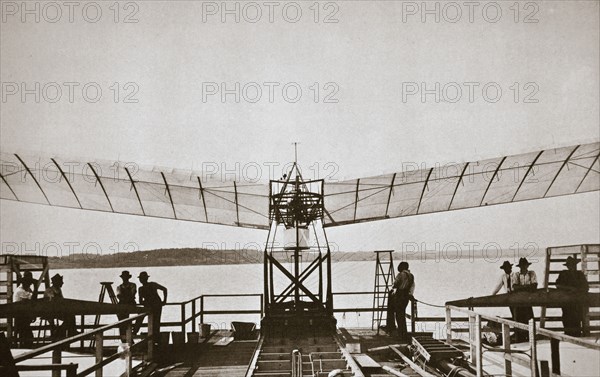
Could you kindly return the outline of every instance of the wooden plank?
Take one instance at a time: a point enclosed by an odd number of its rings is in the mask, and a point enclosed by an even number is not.
[[[222,347],[227,346],[233,342],[234,341],[234,337],[225,337],[220,339],[212,345],[216,346],[220,346]]]
[[[424,377],[435,377],[434,375],[426,371],[420,367],[407,357],[397,348],[393,346],[390,346],[390,349],[400,356],[403,360],[406,363],[416,372],[421,376]]]
[[[354,354],[353,356],[356,361],[361,367],[368,368],[379,368],[382,366],[374,360],[372,358],[365,354]]]

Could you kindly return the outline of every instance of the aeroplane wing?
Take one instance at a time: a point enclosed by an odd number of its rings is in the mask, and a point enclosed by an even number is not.
[[[214,180],[197,172],[140,166],[136,164],[111,161],[75,161],[62,158],[34,157],[17,154],[1,153],[0,199],[90,210],[263,229],[269,229],[269,184]],[[338,182],[326,181],[324,187],[325,214],[323,222],[326,227],[392,218],[446,211],[600,190],[600,144],[599,142],[479,161],[438,166],[434,168],[415,170]]]
[[[325,182],[325,215],[323,224],[327,227],[392,218],[463,209],[594,191],[600,190],[600,142],[539,151],[479,161],[445,165],[428,168],[338,182]]]
[[[269,184],[243,183],[214,179],[197,172],[141,166],[136,164],[111,161],[85,161],[1,153],[0,199],[90,210],[236,226],[252,228],[268,229]]]

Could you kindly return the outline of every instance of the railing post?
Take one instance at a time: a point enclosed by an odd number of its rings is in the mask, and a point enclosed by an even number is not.
[[[54,349],[52,352],[52,364],[61,364],[62,360],[61,349]],[[52,377],[60,377],[61,375],[61,371],[59,370],[53,370],[52,373]]]
[[[511,345],[510,330],[510,326],[507,324],[502,324],[502,333],[503,347],[505,351],[504,356],[504,370],[506,376],[512,376],[512,355],[510,352]]]
[[[181,306],[181,330],[185,338],[186,328],[186,317],[185,303],[182,303]]]
[[[482,349],[481,318],[479,314],[475,314],[475,331],[476,353],[476,367],[477,377],[483,377],[483,370],[482,355],[483,357]]]
[[[200,323],[204,323],[204,297],[203,294],[200,298]]]
[[[83,333],[85,332],[85,316],[83,315],[81,315],[80,320],[81,320],[80,327],[80,332]],[[84,346],[84,341],[83,337],[80,341],[80,346],[83,350]]]
[[[147,343],[148,349],[147,351],[148,355],[148,360],[153,360],[154,345],[155,339],[154,341],[155,333],[154,335],[155,330],[153,324],[153,316],[152,312],[148,312],[147,318],[148,326],[148,345]]]
[[[192,316],[190,317],[192,318],[191,325],[191,330],[194,334],[196,331],[196,313],[197,315],[196,308],[196,299],[193,299],[191,303]]]
[[[473,364],[477,363],[476,362],[476,358],[475,340],[475,320],[474,316],[470,313],[468,313],[468,321],[469,331],[468,333],[469,341],[470,359]]]
[[[537,355],[536,328],[535,319],[533,318],[529,320],[528,328],[529,326],[529,340],[531,352],[530,359],[530,371],[532,377],[538,377],[537,362]]]
[[[411,331],[414,335],[415,331],[416,324],[417,308],[417,304],[416,300],[412,299],[411,300]]]
[[[132,321],[128,321],[126,329],[126,341],[125,358],[125,376],[127,377],[131,376],[132,370],[132,355],[131,348],[133,344],[133,340]]]
[[[260,318],[262,319],[264,315],[264,295],[262,294],[260,294]]]
[[[96,333],[95,336],[95,356],[96,364],[99,364],[103,359],[103,340],[104,336],[103,333]],[[98,377],[102,377],[103,373],[103,368],[100,368],[95,371],[95,376]]]
[[[560,358],[560,347],[559,349],[560,341],[557,339],[551,338],[550,342],[551,348],[552,373],[555,375],[560,375],[561,373]]]
[[[451,308],[448,306],[446,306],[445,311],[446,334],[446,340],[449,344],[452,340],[452,327]]]

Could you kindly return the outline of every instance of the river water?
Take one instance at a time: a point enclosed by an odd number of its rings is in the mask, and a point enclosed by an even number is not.
[[[200,295],[219,294],[259,294],[263,292],[263,266],[259,264],[150,267],[142,269],[130,269],[134,282],[138,284],[137,275],[143,270],[149,273],[151,281],[155,281],[168,288],[168,302],[181,302]],[[462,258],[451,260],[420,260],[410,261],[410,269],[415,277],[416,287],[414,296],[420,301],[436,305],[443,305],[446,301],[490,294],[499,278],[501,261],[486,260],[482,258]],[[97,301],[100,290],[100,282],[109,281],[118,284],[121,268],[101,269],[75,269],[53,270],[52,274],[57,272],[65,276],[64,297]],[[375,261],[337,262],[332,264],[333,292],[372,292],[374,287]],[[374,296],[366,294],[355,296],[334,295],[334,307],[349,309],[344,313],[335,313],[340,327],[371,327],[372,313],[356,313],[352,308],[372,308]],[[259,309],[258,297],[236,298],[206,298],[205,310],[234,309]],[[229,328],[231,320],[259,322],[259,315],[210,315],[203,322],[211,323],[213,327]],[[444,309],[420,304],[417,311],[420,316],[444,316]],[[163,321],[178,321],[181,313],[178,306],[164,308]],[[543,260],[539,259],[529,268],[537,273],[540,288],[542,286],[544,270]],[[510,315],[508,308],[488,308],[483,312],[506,316]],[[275,276],[276,288],[282,289],[287,282],[283,275]],[[421,329],[442,333],[441,325],[429,324]],[[316,291],[316,276],[307,280],[306,285]]]

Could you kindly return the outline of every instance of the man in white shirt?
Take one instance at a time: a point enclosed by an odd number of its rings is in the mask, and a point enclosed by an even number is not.
[[[512,292],[511,278],[512,268],[513,265],[508,261],[505,261],[501,267],[499,268],[505,271],[499,277],[498,282],[491,295],[496,295],[503,287],[506,293]]]
[[[512,265],[509,261],[505,261],[500,268],[504,271],[499,277],[497,284],[492,292],[492,295],[496,295],[503,287],[506,294],[512,292],[512,280],[511,276],[513,263]],[[509,307],[511,314],[512,318],[515,319],[515,307]]]
[[[24,348],[31,348],[33,344],[33,333],[31,329],[31,324],[32,318],[26,315],[21,315],[15,319],[15,330],[16,336],[19,340],[20,346]],[[13,295],[13,301],[15,302],[28,301],[32,299],[33,293],[31,287],[35,281],[32,275],[31,271],[25,271],[22,277],[16,282],[19,284]]]
[[[526,291],[535,291],[537,288],[537,278],[534,271],[529,271],[528,268],[531,264],[526,258],[520,258],[518,265],[519,271],[514,272],[511,276],[511,283],[513,292]],[[514,316],[516,321],[526,324],[528,324],[529,320],[534,317],[532,306],[521,306],[515,308]],[[517,342],[528,341],[529,337],[527,332],[523,330],[516,330],[515,333]]]

